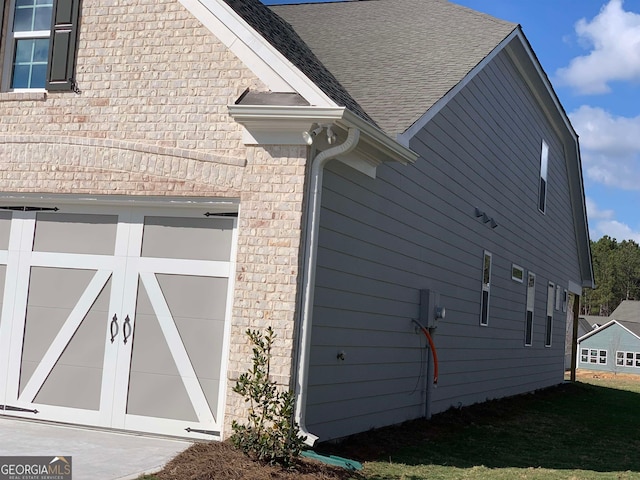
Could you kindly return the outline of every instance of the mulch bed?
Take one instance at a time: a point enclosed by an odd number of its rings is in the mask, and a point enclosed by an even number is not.
[[[305,480],[347,480],[359,477],[353,473],[341,468],[329,466],[313,460],[301,459],[291,471],[274,466],[266,465],[252,460],[227,442],[196,443],[169,462],[163,470],[154,476],[159,480]]]

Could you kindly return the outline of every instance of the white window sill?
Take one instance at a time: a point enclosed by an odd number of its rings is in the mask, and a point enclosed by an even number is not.
[[[35,89],[33,90],[22,90],[18,91],[4,92],[0,93],[0,102],[17,101],[42,101],[46,100],[47,91],[43,89]]]

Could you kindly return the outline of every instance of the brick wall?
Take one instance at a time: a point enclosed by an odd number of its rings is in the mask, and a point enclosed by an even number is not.
[[[77,193],[97,195],[210,196],[240,199],[237,268],[229,364],[229,387],[227,397],[226,436],[232,419],[244,415],[244,403],[231,390],[234,378],[248,367],[250,349],[243,331],[248,327],[274,326],[278,336],[274,372],[279,382],[289,384],[299,266],[302,200],[307,149],[300,147],[247,148],[241,143],[241,127],[231,120],[226,110],[246,88],[266,91],[266,87],[176,0],[84,0],[82,6],[76,80],[81,93],[0,93],[0,192]]]

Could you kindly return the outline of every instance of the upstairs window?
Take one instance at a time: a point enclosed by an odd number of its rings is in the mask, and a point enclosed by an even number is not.
[[[33,89],[62,90],[73,90],[75,86],[74,74],[79,6],[80,0],[11,0],[8,12],[9,13],[2,83],[3,90],[28,90]]]
[[[548,153],[549,149],[547,144],[543,139],[541,151],[540,172],[539,197],[539,202],[538,207],[541,212],[546,213],[547,187],[548,161]]]
[[[482,286],[481,308],[480,325],[487,326],[489,318],[489,305],[490,295],[491,277],[492,255],[491,253],[484,251],[483,263]]]

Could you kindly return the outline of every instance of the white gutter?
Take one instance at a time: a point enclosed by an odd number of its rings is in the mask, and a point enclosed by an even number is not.
[[[306,268],[304,269],[303,288],[303,306],[299,334],[299,354],[297,368],[297,377],[295,385],[295,419],[299,427],[300,435],[305,436],[307,445],[313,446],[318,438],[307,430],[305,417],[307,397],[308,373],[311,344],[311,336],[315,285],[317,256],[323,173],[324,168],[328,161],[337,157],[348,153],[355,149],[360,139],[360,130],[356,128],[349,128],[347,137],[344,143],[320,152],[312,161],[311,166],[309,197],[306,226],[307,238],[305,249]]]

